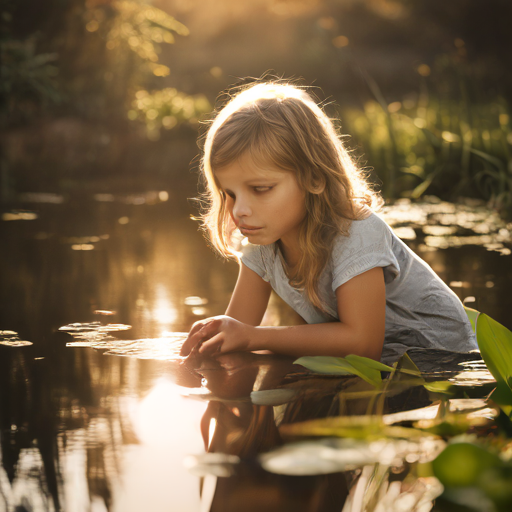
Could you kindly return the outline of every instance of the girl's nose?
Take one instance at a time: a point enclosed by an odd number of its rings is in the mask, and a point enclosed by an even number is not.
[[[233,208],[233,216],[238,219],[244,217],[249,217],[252,212],[250,206],[248,202],[242,198],[237,197],[234,203]]]

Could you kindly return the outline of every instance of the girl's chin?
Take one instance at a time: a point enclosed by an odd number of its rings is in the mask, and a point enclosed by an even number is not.
[[[256,245],[270,245],[276,242],[277,240],[269,238],[269,237],[253,235],[254,236],[247,236],[247,238],[251,244]]]

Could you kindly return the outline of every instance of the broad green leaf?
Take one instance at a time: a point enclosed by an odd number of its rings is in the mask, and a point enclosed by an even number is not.
[[[344,362],[343,358],[339,358],[326,356],[307,356],[305,357],[301,357],[293,362],[296,364],[301,365],[308,369],[317,373],[341,375],[349,375],[353,373],[348,370],[348,365],[341,364]]]
[[[480,314],[480,312],[471,308],[464,306],[464,308],[469,319],[474,332],[476,333],[476,331],[477,321]]]
[[[375,360],[361,356],[351,354],[343,358],[320,356],[314,356],[302,357],[293,362],[318,373],[340,375],[356,375],[375,386],[380,386],[382,381],[380,374],[381,371],[395,373],[397,363],[392,367]],[[399,364],[399,371],[408,374],[415,376],[421,376],[421,373],[408,355],[403,355]]]
[[[512,387],[512,332],[505,327],[486,315],[482,313],[478,318],[476,333],[477,339],[481,354],[489,370],[497,381],[506,383],[510,387]]]
[[[373,359],[351,354],[345,357],[346,360],[350,362],[353,366],[360,365],[364,365],[369,367],[380,371],[391,372],[393,371],[393,368],[380,362]]]
[[[310,356],[297,359],[293,364],[298,364],[318,373],[340,375],[355,375],[360,377],[367,382],[376,387],[381,387],[382,381],[380,371],[370,367],[361,362],[356,363],[358,367],[353,366],[346,358],[341,358],[322,356]]]

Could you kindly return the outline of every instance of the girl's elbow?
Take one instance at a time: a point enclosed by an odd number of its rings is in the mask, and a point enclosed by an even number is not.
[[[379,361],[382,355],[383,346],[384,342],[384,334],[378,334],[368,335],[363,339],[359,345],[362,349],[360,355],[374,360]]]

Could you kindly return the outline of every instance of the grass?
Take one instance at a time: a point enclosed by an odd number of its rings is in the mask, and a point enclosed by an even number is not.
[[[491,207],[497,209],[506,217],[512,217],[512,142],[511,109],[504,97],[497,97],[489,104],[471,104],[463,94],[460,100],[450,100],[429,96],[425,91],[415,99],[407,99],[386,104],[375,84],[371,84],[377,99],[367,101],[362,109],[350,108],[343,110],[344,130],[351,134],[364,153],[364,157],[384,183],[383,192],[385,197],[391,199],[402,197],[419,198],[426,192],[451,200],[461,196],[479,197],[488,201]]]

